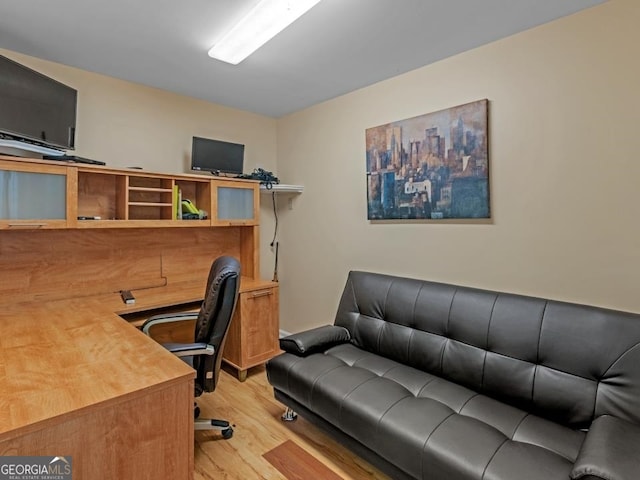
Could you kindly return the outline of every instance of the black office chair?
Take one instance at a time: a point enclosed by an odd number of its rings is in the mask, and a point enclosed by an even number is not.
[[[239,293],[240,279],[240,265],[237,259],[229,256],[221,256],[214,261],[209,273],[204,300],[199,312],[158,315],[146,320],[141,330],[148,335],[151,328],[160,324],[196,319],[194,339],[194,343],[167,343],[162,346],[192,365],[197,373],[195,381],[195,398],[206,392],[214,392],[219,376],[225,340],[235,309]],[[199,419],[200,408],[194,403],[195,430],[220,430],[224,439],[232,438],[233,430],[228,421],[212,419]]]

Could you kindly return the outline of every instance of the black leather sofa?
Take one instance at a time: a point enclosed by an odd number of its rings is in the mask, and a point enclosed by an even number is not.
[[[459,479],[510,480],[596,479],[615,480],[640,480],[640,315],[555,301],[364,272],[350,272],[334,324],[295,334],[280,341],[284,352],[267,363],[267,375],[278,400],[325,430],[395,479],[455,480]]]

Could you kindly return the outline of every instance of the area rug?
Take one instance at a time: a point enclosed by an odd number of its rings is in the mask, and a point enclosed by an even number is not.
[[[335,480],[341,480],[343,479],[291,440],[287,440],[282,444],[267,452],[262,456],[289,480],[307,480],[312,479]]]

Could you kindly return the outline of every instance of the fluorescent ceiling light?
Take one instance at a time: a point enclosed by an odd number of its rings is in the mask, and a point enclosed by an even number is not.
[[[321,0],[260,0],[255,7],[216,43],[208,52],[209,56],[235,65],[239,63],[259,48],[318,3]]]

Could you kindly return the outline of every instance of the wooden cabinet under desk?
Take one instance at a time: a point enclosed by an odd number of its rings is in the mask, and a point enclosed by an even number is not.
[[[246,378],[248,369],[266,362],[279,352],[279,289],[277,284],[272,282],[254,282],[253,288],[241,291],[235,313],[226,341],[223,360],[238,371],[238,379],[243,382]]]

